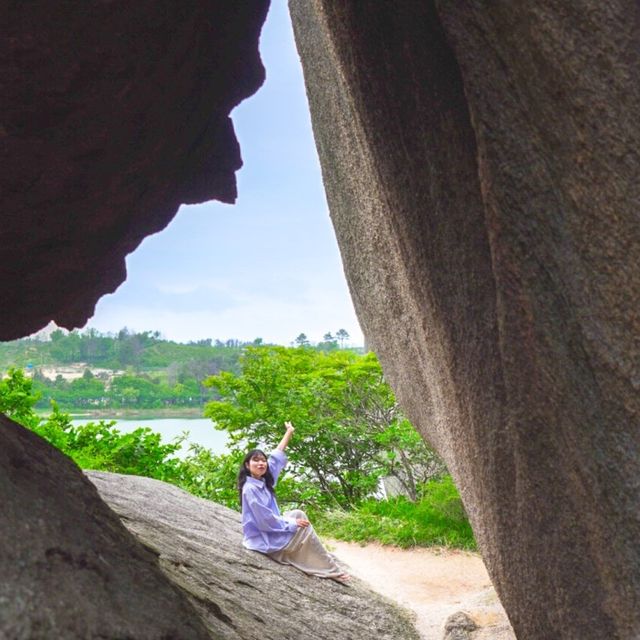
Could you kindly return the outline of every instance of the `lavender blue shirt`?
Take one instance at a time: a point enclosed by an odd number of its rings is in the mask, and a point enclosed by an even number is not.
[[[246,479],[242,492],[242,522],[244,538],[242,543],[246,548],[264,553],[274,552],[285,547],[293,537],[297,529],[297,525],[295,519],[284,518],[280,512],[274,496],[267,488],[263,480],[257,480],[250,476]],[[268,457],[268,465],[274,479],[274,486],[287,461],[284,451],[276,450]]]

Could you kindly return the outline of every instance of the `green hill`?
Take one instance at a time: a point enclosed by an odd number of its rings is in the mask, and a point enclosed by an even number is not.
[[[261,338],[249,343],[236,340],[200,340],[184,344],[164,339],[157,331],[132,332],[124,328],[116,334],[102,334],[94,329],[68,332],[58,329],[46,337],[37,336],[0,344],[0,376],[11,368],[23,369],[32,376],[34,389],[39,396],[36,407],[40,410],[50,409],[52,399],[64,410],[73,412],[108,413],[114,409],[131,411],[150,410],[161,411],[199,409],[207,402],[216,398],[216,391],[201,384],[205,378],[223,371],[239,373],[241,356],[246,346],[262,344]],[[341,329],[335,338],[329,334],[314,348],[322,350],[338,349],[340,336],[349,336]],[[295,340],[300,344],[308,344],[303,333]]]

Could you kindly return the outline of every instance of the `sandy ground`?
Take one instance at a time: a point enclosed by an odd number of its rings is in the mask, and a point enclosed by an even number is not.
[[[374,544],[362,545],[331,540],[326,543],[339,560],[348,565],[351,574],[369,584],[371,588],[415,613],[417,628],[424,640],[441,640],[443,636],[443,624],[449,615],[460,610],[472,612],[475,619],[483,630],[478,632],[478,638],[507,638],[512,636],[505,633],[506,616],[496,596],[482,560],[478,554],[460,551],[429,549],[402,549]]]

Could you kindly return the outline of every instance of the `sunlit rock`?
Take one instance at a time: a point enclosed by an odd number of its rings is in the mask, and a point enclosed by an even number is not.
[[[243,549],[239,513],[215,503],[195,497],[171,485],[148,478],[97,472],[86,472],[102,497],[139,541],[156,555],[160,566],[170,581],[185,593],[213,637],[231,640],[263,640],[267,638],[298,640],[302,635],[311,640],[419,640],[407,614],[354,579],[346,586],[329,580],[311,577],[291,567],[281,565],[261,554]]]

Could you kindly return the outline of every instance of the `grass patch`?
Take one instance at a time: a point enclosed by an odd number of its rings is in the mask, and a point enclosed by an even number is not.
[[[466,516],[460,497],[450,476],[446,476],[442,479],[430,481],[424,486],[421,499],[414,503],[403,497],[399,497],[387,500],[377,500],[371,499],[364,502],[355,510],[349,512],[339,511],[330,511],[314,515],[314,525],[321,535],[347,541],[362,542],[376,542],[405,548],[416,546],[440,546],[470,550],[475,550],[476,546],[471,527]]]

